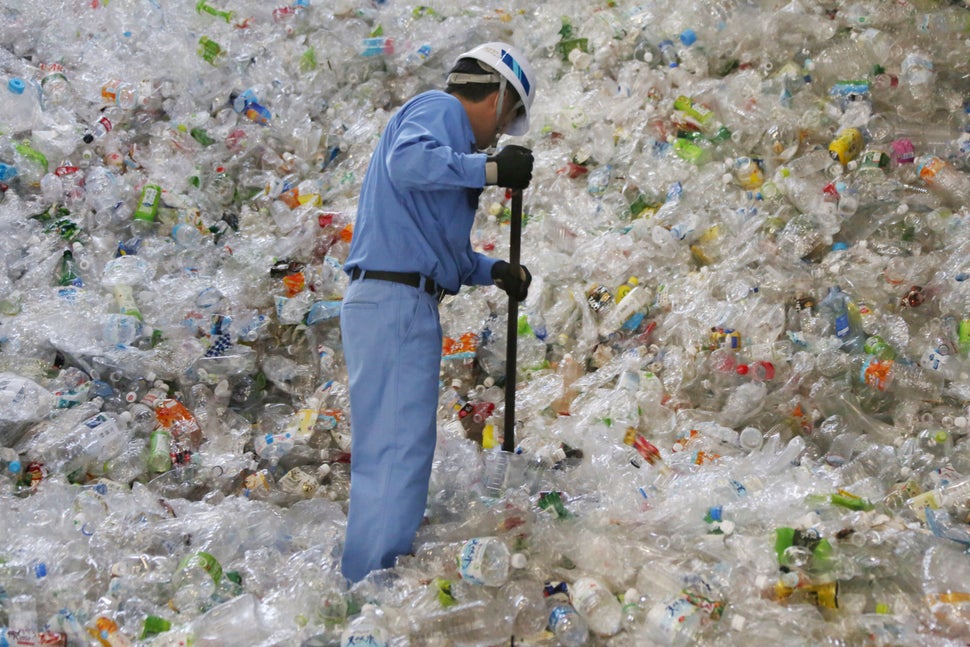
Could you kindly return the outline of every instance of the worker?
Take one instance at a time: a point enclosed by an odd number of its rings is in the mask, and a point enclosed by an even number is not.
[[[501,134],[525,135],[536,90],[533,68],[516,48],[501,42],[484,43],[459,56],[448,75],[445,90],[429,90],[410,99],[393,115],[380,137],[362,183],[353,237],[344,268],[350,279],[341,308],[341,334],[348,372],[351,414],[351,482],[347,527],[341,566],[344,577],[354,583],[374,570],[391,567],[399,555],[409,553],[426,507],[435,444],[442,340],[438,306],[444,296],[456,294],[462,285],[495,285],[519,300],[525,300],[532,275],[523,265],[516,274],[507,261],[493,259],[472,249],[470,235],[481,194],[486,184],[520,190],[530,185],[533,166],[533,152],[522,146],[508,145],[491,154]]]

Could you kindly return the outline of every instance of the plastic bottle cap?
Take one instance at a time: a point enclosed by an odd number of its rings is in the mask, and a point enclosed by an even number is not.
[[[690,46],[696,42],[697,36],[694,30],[688,28],[680,34],[679,38],[682,44],[686,46]]]
[[[963,428],[967,427],[967,422],[968,424],[967,418],[962,416],[958,416],[953,419],[953,423],[955,427],[959,428]]]
[[[514,553],[511,557],[510,563],[512,568],[518,569],[522,569],[526,567],[528,562],[527,557],[522,553]]]
[[[13,93],[19,95],[23,94],[26,86],[24,80],[16,77],[12,78],[8,81],[8,89]]]
[[[760,448],[763,443],[763,434],[759,429],[752,427],[746,427],[739,433],[739,442],[743,448],[751,450]]]

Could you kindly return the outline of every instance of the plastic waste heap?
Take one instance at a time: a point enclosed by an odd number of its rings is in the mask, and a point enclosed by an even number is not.
[[[946,646],[970,643],[970,186],[970,7],[961,2],[830,0],[405,2],[400,0],[115,0],[0,2],[0,645],[302,645],[722,645],[837,644]],[[459,42],[512,42],[532,61],[539,82],[530,133],[512,141],[535,151],[534,181],[525,193],[522,258],[536,279],[518,313],[516,375],[506,371],[508,301],[496,287],[466,288],[440,304],[443,343],[438,442],[425,518],[410,556],[350,587],[338,573],[348,497],[352,424],[339,314],[359,189],[377,138],[393,111],[416,92],[441,87]],[[475,248],[498,258],[507,255],[511,199],[495,187],[484,191],[471,239]],[[485,464],[504,438],[505,385],[516,392],[516,448],[502,492],[485,493]]]

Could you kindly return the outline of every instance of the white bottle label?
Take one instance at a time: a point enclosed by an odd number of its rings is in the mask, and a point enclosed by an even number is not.
[[[659,630],[660,634],[668,639],[671,643],[676,642],[682,637],[688,637],[693,634],[700,623],[700,618],[698,614],[698,607],[693,604],[685,596],[678,596],[652,608],[648,613],[648,622]]]
[[[488,543],[487,539],[477,538],[466,541],[462,548],[459,557],[459,573],[463,579],[475,584],[481,585],[485,584],[484,561],[484,556]]]

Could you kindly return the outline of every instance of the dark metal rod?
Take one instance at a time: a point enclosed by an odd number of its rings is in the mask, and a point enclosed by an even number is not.
[[[510,295],[508,309],[506,369],[505,386],[505,402],[504,433],[502,445],[502,451],[513,452],[515,445],[514,433],[515,417],[515,396],[518,318],[518,300],[516,296]],[[520,269],[520,262],[523,194],[521,190],[514,190],[511,197],[511,226],[509,263],[511,276],[518,276]]]

